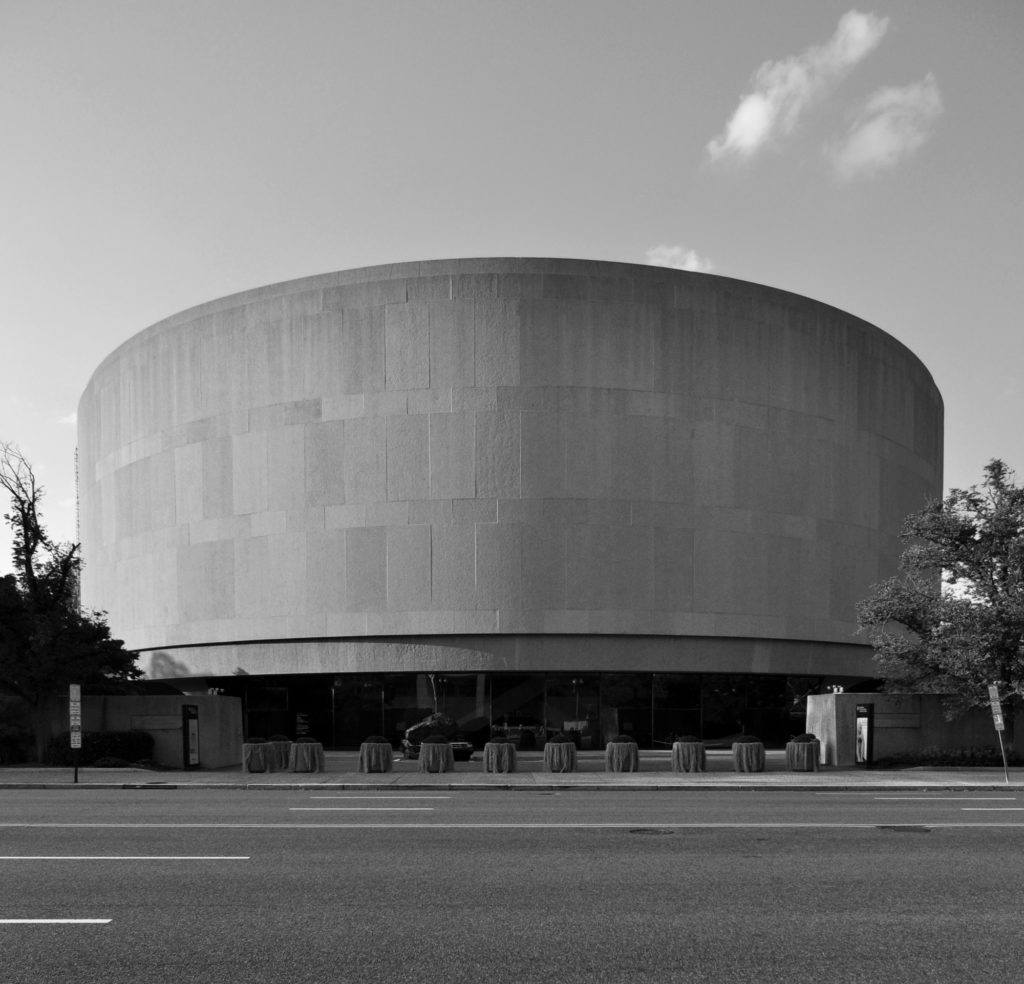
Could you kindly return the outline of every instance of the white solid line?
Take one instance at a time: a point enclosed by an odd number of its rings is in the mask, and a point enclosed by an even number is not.
[[[357,811],[376,812],[432,812],[436,809],[432,807],[298,807],[290,807],[289,811],[304,811],[308,812],[317,811],[344,811],[353,812]]]
[[[380,794],[364,796],[360,795],[344,796],[320,796],[314,795],[309,797],[310,799],[335,800],[360,800],[364,799],[369,800],[385,801],[398,800],[444,800],[451,799],[451,796],[431,795],[416,796],[414,795],[395,795]]]
[[[0,823],[0,828],[93,829],[237,829],[324,830],[379,829],[403,830],[420,829],[501,829],[625,829],[638,828],[709,829],[874,829],[881,827],[911,826],[932,828],[1007,828],[1024,829],[1023,822],[933,822],[929,821],[906,823],[880,820],[856,823],[799,822],[749,823],[688,823],[653,821],[647,817],[630,823],[374,823],[148,823]]]
[[[1017,797],[932,797],[910,796],[875,796],[875,800],[898,801],[909,801],[926,803],[931,802],[954,801],[973,801],[977,802],[988,801],[1015,801]]]
[[[21,860],[44,861],[81,861],[86,860],[109,861],[183,861],[216,860],[251,860],[250,856],[118,856],[105,855],[101,856],[0,856],[0,861],[16,861]]]
[[[108,924],[113,920],[109,919],[60,919],[29,918],[27,919],[0,919],[0,924],[6,925],[19,924]]]
[[[1015,807],[961,807],[962,811],[980,812],[984,811],[991,812],[1001,811],[1002,812],[1024,812],[1024,807],[1019,808]]]

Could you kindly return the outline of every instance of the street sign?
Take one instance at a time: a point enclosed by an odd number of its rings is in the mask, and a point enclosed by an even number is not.
[[[988,688],[991,709],[996,731],[1001,732],[1005,730],[999,693],[997,685],[989,685]]]
[[[1009,785],[1007,756],[1003,740],[1003,733],[1005,729],[999,692],[997,684],[988,685],[988,690],[994,725],[999,741],[1003,761],[1005,782]]]
[[[82,746],[81,692],[81,684],[69,684],[69,720],[70,748],[79,750]]]

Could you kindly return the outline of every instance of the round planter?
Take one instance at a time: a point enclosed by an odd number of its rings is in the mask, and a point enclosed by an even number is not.
[[[639,762],[638,745],[634,742],[619,742],[611,741],[606,745],[605,756],[605,770],[609,772],[639,772]]]
[[[702,773],[707,770],[706,748],[703,742],[674,742],[671,751],[671,764],[673,772]]]
[[[763,742],[737,742],[732,745],[732,751],[734,763],[735,772],[765,772],[765,750]]]

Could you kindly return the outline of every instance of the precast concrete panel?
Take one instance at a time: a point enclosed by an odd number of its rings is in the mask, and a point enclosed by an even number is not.
[[[429,669],[447,652],[471,670],[604,669],[789,672],[857,667],[870,674],[870,650],[855,638],[855,604],[896,567],[900,521],[941,492],[942,400],[925,366],[891,335],[830,306],[779,290],[706,274],[596,261],[517,258],[431,261],[345,271],[254,289],[177,314],[129,339],[99,366],[78,408],[84,605],[108,611],[112,628],[132,648],[160,654],[154,665],[201,677],[242,656],[263,671]]]

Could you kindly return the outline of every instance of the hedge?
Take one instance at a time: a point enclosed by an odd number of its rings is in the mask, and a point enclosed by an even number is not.
[[[115,758],[133,762],[152,758],[154,741],[151,733],[136,731],[117,731],[83,732],[78,764],[84,766],[95,764],[97,760]],[[50,740],[46,750],[46,762],[51,765],[70,766],[74,764],[73,751],[70,746],[69,732],[63,732]]]

